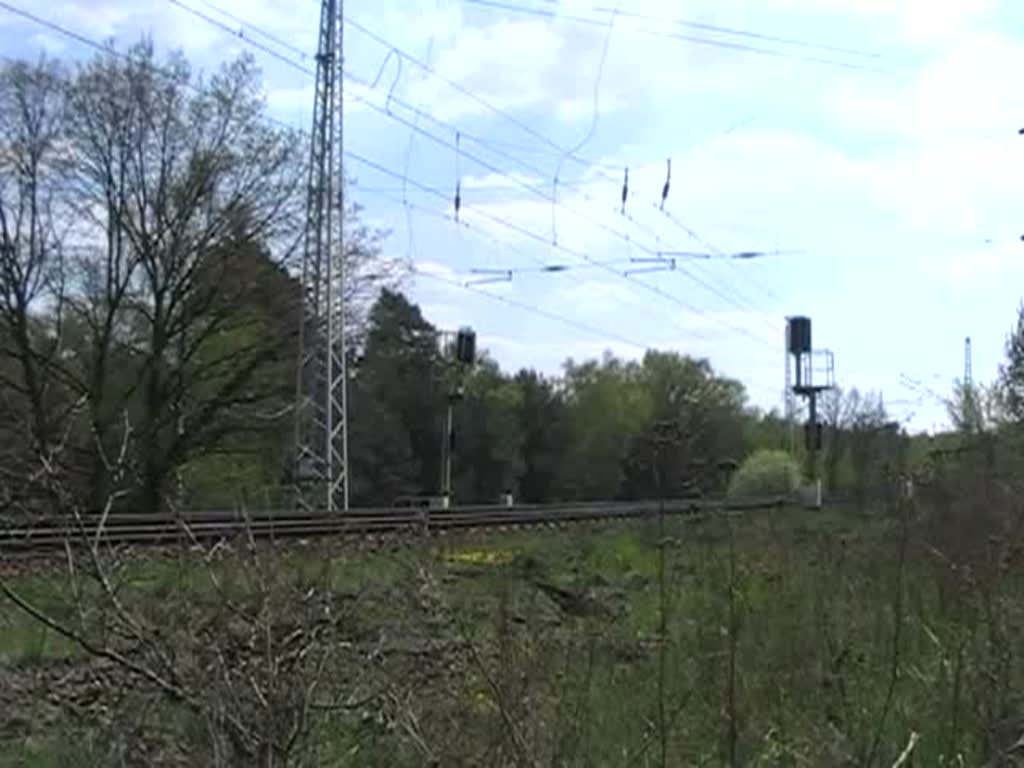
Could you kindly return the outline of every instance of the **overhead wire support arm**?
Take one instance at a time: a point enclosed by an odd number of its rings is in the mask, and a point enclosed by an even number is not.
[[[677,263],[674,258],[668,259],[645,259],[638,258],[630,260],[636,263],[647,263],[656,264],[652,266],[625,270],[623,274],[627,276],[631,275],[656,272],[669,271],[676,271]]]
[[[346,150],[346,156],[385,175],[399,180],[406,179],[408,183],[429,194],[444,200],[449,200],[448,194],[442,191],[405,176],[355,152]],[[518,224],[494,215],[485,209],[476,208],[477,214],[511,231],[545,245],[549,242],[540,234]],[[644,289],[690,311],[700,314],[705,313],[656,285],[649,284],[630,276],[629,279]],[[597,260],[586,253],[572,249],[562,244],[554,246],[560,251],[586,262],[590,266],[599,268],[622,278],[622,274],[608,263]],[[731,329],[767,347],[772,347],[770,342],[746,329],[732,324],[713,315],[708,315],[718,324]],[[628,240],[628,235],[623,235],[599,220],[587,218],[596,226],[612,234]],[[687,272],[680,267],[679,271],[690,276],[694,281],[710,289],[705,282]],[[643,251],[652,255],[657,255],[653,249],[642,247]]]
[[[130,57],[110,47],[15,6],[7,2],[0,0],[0,7],[5,9],[30,21],[50,29],[102,52],[112,53],[126,60],[133,61]],[[482,210],[478,210],[477,214],[527,238],[542,240],[535,232]],[[675,304],[698,314],[706,314],[706,312],[684,302],[679,298],[655,285],[651,285],[635,279],[637,285],[670,301]],[[396,179],[406,181],[406,175],[386,168],[363,157],[344,149],[338,141],[340,154],[344,157],[366,164]],[[560,245],[558,249],[568,254],[586,261],[588,266],[601,268],[621,276],[621,272],[615,272],[611,263],[598,261],[588,255]],[[477,102],[498,114],[509,117],[505,112],[474,93],[452,81],[445,80]],[[520,120],[515,123],[545,144],[564,153],[564,148]],[[385,41],[385,45],[389,50],[393,48],[402,59],[416,63],[435,76],[441,77],[437,72],[417,61],[408,53]],[[756,341],[761,341],[761,339],[745,329],[711,315],[711,319],[718,324],[736,331]],[[444,192],[417,183],[422,190],[450,203],[451,199],[450,192]],[[586,217],[589,221],[602,229],[622,237],[622,233],[616,232],[598,219]],[[173,80],[175,75],[157,67],[149,67],[149,69]],[[590,161],[580,158],[574,154],[569,154],[567,158],[590,165]],[[271,121],[286,128],[295,128],[280,120],[270,117]],[[308,139],[313,139],[314,130],[298,132]],[[358,27],[357,23],[350,19],[345,19],[342,13],[344,21]],[[355,98],[375,106],[355,93]],[[370,36],[382,41],[383,39],[371,32]],[[573,265],[573,269],[582,269],[585,265]],[[181,3],[183,10],[195,11]],[[344,63],[339,56],[338,63],[340,69]],[[383,114],[387,114],[386,108],[381,106],[380,110]],[[342,71],[338,74],[348,77],[348,73]],[[763,341],[764,346],[770,346],[771,342]],[[644,248],[648,253],[653,253],[653,249]],[[246,39],[246,43],[251,44],[251,39]],[[304,330],[311,330],[307,327],[303,323]],[[685,272],[680,265],[679,271]],[[195,89],[194,84],[188,87]],[[341,157],[337,163],[341,165]],[[343,354],[341,362],[346,358]],[[368,32],[364,27],[361,31]],[[228,31],[234,33],[229,27]],[[580,215],[578,211],[572,212]],[[337,0],[334,6],[338,6]]]
[[[468,280],[464,283],[466,287],[485,284],[503,282],[511,282],[513,277],[513,270],[487,269],[475,269],[470,270],[471,274],[481,275],[481,277],[475,278]]]
[[[675,250],[658,250],[657,254],[659,258],[664,259],[687,258],[705,260],[713,258],[712,254],[703,252]]]
[[[721,260],[749,260],[796,252],[776,251],[752,251],[724,252],[718,251],[712,253],[688,251],[658,250],[658,255],[664,257],[675,257],[708,260],[716,259]]]
[[[473,269],[469,271],[474,272],[492,272],[516,274],[537,273],[542,273],[546,274],[563,272],[588,266],[587,264],[572,265],[568,264],[542,264],[536,267],[487,268]]]
[[[566,209],[577,216],[581,216],[591,223],[604,230],[621,238],[625,237],[629,236],[617,231],[598,219],[594,219],[583,214],[577,210],[571,209]],[[675,297],[668,294],[657,287],[642,283],[638,283],[644,288],[689,309],[694,309],[686,305]],[[415,62],[416,60],[411,57],[406,53],[375,35],[367,30],[361,29],[372,37],[385,43],[389,49],[393,49],[402,57]],[[356,98],[362,102],[366,103],[371,109],[378,110],[382,113],[393,119],[398,119],[395,115],[391,114],[386,107],[378,107],[370,101],[357,95]],[[449,143],[439,139],[435,136],[418,128],[415,124],[410,124],[406,120],[398,120],[404,124],[409,124],[411,128],[433,140],[443,145],[452,146]],[[471,92],[467,91],[463,88],[458,88],[460,91],[465,93],[490,109],[494,110],[500,114],[505,114],[482,99]],[[705,283],[685,270],[681,268],[678,270],[718,295],[723,296],[718,291]],[[606,265],[596,261],[585,254],[573,253],[594,266],[600,266],[611,270],[610,265]],[[541,139],[546,143],[550,143],[555,146],[551,140],[522,123],[516,123],[523,126],[527,131]],[[729,327],[753,338],[756,338],[744,329],[739,329],[724,321],[720,321],[722,325]],[[540,192],[528,184],[520,182],[519,185],[532,192],[545,196],[544,193]],[[485,161],[471,157],[476,162],[484,167],[495,170],[493,166]],[[528,233],[518,226],[513,228],[529,236],[533,236],[533,233]],[[343,15],[344,22],[350,23],[354,26],[359,27],[360,25],[350,19],[344,19]],[[646,247],[642,247],[642,250],[652,254],[654,253],[653,249]],[[427,66],[421,64],[429,73],[437,75],[434,71]],[[350,77],[349,73],[345,72],[342,67],[341,75],[344,77]],[[403,185],[406,182],[405,173],[399,176],[403,181]],[[556,240],[554,243],[555,247],[560,247]],[[183,4],[182,7],[188,10],[192,10]],[[353,78],[356,82],[360,82],[358,78]],[[567,155],[572,158],[572,151]],[[764,340],[765,345],[770,343]],[[457,84],[451,83],[456,88]]]
[[[514,275],[523,274],[549,274],[565,272],[573,269],[574,265],[558,264],[552,264],[536,267],[500,268],[471,268],[469,272],[483,277],[471,279],[465,285],[476,285],[485,283],[504,282],[511,282]]]

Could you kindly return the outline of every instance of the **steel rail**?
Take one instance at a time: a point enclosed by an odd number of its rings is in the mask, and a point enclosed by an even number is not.
[[[413,531],[425,532],[472,528],[532,526],[621,519],[640,519],[658,514],[659,501],[636,502],[577,502],[568,504],[458,507],[446,510],[362,509],[330,515],[288,512],[264,512],[248,515],[236,511],[194,512],[178,515],[112,514],[102,522],[98,516],[54,517],[33,521],[0,520],[0,555],[41,553],[96,540],[106,545],[156,545],[198,541],[205,542],[251,536],[260,540],[354,536]],[[675,515],[716,510],[746,511],[783,506],[788,500],[780,496],[766,499],[726,502],[719,500],[669,499],[664,502],[665,513]]]

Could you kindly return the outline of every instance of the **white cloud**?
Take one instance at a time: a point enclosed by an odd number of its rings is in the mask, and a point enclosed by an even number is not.
[[[487,100],[499,109],[512,110],[541,103],[548,95],[543,83],[551,77],[564,43],[563,39],[550,25],[540,21],[499,22],[486,27],[464,27],[455,32],[452,44],[437,55],[435,69],[443,77],[474,91],[487,93]],[[450,120],[481,111],[481,105],[435,78],[423,78],[414,82],[407,92],[414,102],[431,105],[431,110],[439,119]]]
[[[417,271],[451,280],[455,280],[457,276],[454,270],[449,266],[440,262],[428,261],[419,261],[416,266]]]
[[[962,38],[925,66],[914,82],[885,87],[845,87],[834,92],[829,98],[829,104],[837,118],[854,128],[877,135],[897,136],[906,140],[927,143],[935,137],[991,136],[998,137],[1010,133],[1010,127],[1020,119],[1018,104],[1018,85],[1009,74],[1024,71],[1024,45],[995,33],[982,33]]]
[[[267,92],[267,106],[273,112],[281,114],[311,113],[315,91],[315,85],[311,84],[292,87],[281,87],[269,88]],[[346,110],[350,106],[346,104]]]
[[[596,105],[593,97],[581,96],[561,100],[557,105],[556,113],[560,121],[568,123],[579,122],[583,120],[592,120],[596,107],[599,115],[624,109],[628,103],[625,95],[619,92],[601,94]]]
[[[659,36],[663,30],[653,29],[654,37],[622,19],[612,31],[606,56],[604,52],[607,30],[604,25],[581,25],[572,21],[497,12],[483,15],[482,26],[463,25],[449,29],[450,37],[435,44],[434,68],[443,77],[486,97],[491,106],[504,111],[539,110],[546,113],[551,110],[560,121],[574,125],[573,132],[579,134],[595,113],[594,85],[598,83],[597,110],[599,122],[636,104],[638,98],[662,107],[676,94],[696,91],[716,97],[735,88],[737,81],[749,85],[773,83],[794,61],[753,55]],[[408,98],[417,104],[428,105],[435,116],[448,121],[489,113],[489,108],[437,79],[415,75],[402,77]],[[674,3],[666,3],[661,12],[671,17],[680,13]]]
[[[629,284],[620,281],[594,280],[590,279],[575,283],[562,292],[562,298],[558,303],[574,313],[591,314],[599,314],[616,311],[637,302],[639,298],[636,292]]]
[[[458,328],[466,323],[466,310],[457,303],[430,300],[420,301],[420,307],[425,319],[437,328],[444,329]]]
[[[945,42],[962,34],[966,28],[984,18],[996,8],[999,0],[770,0],[774,6],[788,10],[837,12],[864,17],[872,17],[873,22],[888,20],[894,23],[901,36],[912,43],[933,44]]]
[[[54,56],[60,56],[67,48],[67,44],[65,39],[57,35],[46,32],[42,32],[31,36],[30,42],[44,51],[47,55]]]
[[[982,285],[993,280],[1020,279],[1024,274],[1024,254],[1018,241],[1008,241],[1000,243],[989,243],[946,258],[941,264],[944,276],[953,285],[961,285],[968,281]]]
[[[546,184],[546,180],[526,174],[511,172],[513,173],[487,173],[483,175],[473,175],[462,177],[462,188],[466,190],[498,190],[521,189],[523,185],[542,186]]]

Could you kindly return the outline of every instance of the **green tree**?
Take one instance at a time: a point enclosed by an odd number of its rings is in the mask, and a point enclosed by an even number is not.
[[[456,499],[461,503],[495,503],[504,491],[513,489],[516,479],[523,474],[522,445],[519,416],[522,393],[513,380],[505,376],[494,361],[484,355],[464,378],[464,399],[457,404],[455,415],[456,435],[453,482]]]
[[[445,368],[439,350],[437,329],[424,318],[420,309],[400,293],[385,288],[370,311],[365,347],[360,358],[356,361],[350,400],[350,448],[355,496],[360,500],[387,503],[397,494],[413,492],[420,493],[437,492],[440,480],[440,453],[446,392]]]
[[[1013,330],[1008,334],[1005,345],[1006,361],[1000,367],[998,383],[1003,413],[1008,420],[1018,424],[1024,423],[1024,302],[1018,309],[1017,323]]]
[[[566,396],[570,414],[569,442],[564,460],[560,485],[567,497],[583,499],[616,499],[622,491],[625,477],[624,462],[629,452],[631,440],[651,421],[651,402],[643,384],[639,365],[633,362],[625,363],[607,352],[602,360],[578,364],[569,359],[565,365]]]
[[[729,487],[729,496],[733,498],[749,498],[763,496],[785,495],[793,492],[800,484],[800,471],[795,459],[788,452],[776,450],[758,450],[745,460],[732,478]]]
[[[755,407],[751,407],[746,411],[744,424],[745,428],[744,437],[744,452],[748,454],[758,449],[765,449],[788,450],[792,441],[790,424],[777,410],[773,409],[765,412]]]
[[[632,438],[626,462],[626,495],[633,497],[650,497],[662,491],[670,495],[720,490],[723,474],[718,467],[721,461],[738,459],[743,453],[744,404],[745,396],[742,384],[717,376],[707,360],[692,358],[672,352],[649,351],[645,355],[639,369],[640,382],[647,400],[647,421]],[[654,430],[665,423],[673,425],[676,437],[659,448],[666,476],[659,485],[652,446],[655,442]]]
[[[191,312],[216,324],[217,332],[202,332],[193,349],[184,351],[177,374],[180,387],[188,381],[187,400],[183,398],[174,431],[181,431],[181,459],[170,455],[183,494],[178,503],[189,506],[232,505],[260,490],[278,484],[290,459],[295,391],[295,342],[301,315],[301,287],[261,244],[241,239],[227,244],[201,268]],[[232,408],[205,407],[206,413],[190,407],[192,403],[208,403],[227,392],[233,401]],[[230,273],[230,290],[217,286]]]
[[[521,370],[513,382],[520,392],[516,400],[516,413],[521,441],[522,472],[518,480],[517,495],[525,503],[537,503],[556,500],[564,491],[558,485],[562,463],[569,441],[570,415],[566,401],[553,383],[532,370]]]
[[[349,389],[350,417],[349,436],[351,485],[350,492],[352,504],[359,506],[387,506],[398,496],[419,494],[423,491],[421,480],[423,467],[412,450],[409,433],[402,421],[401,414],[381,400],[374,388],[374,376],[357,373]]]
[[[295,249],[304,224],[305,180],[303,140],[267,119],[259,72],[250,56],[236,59],[205,80],[195,76],[180,52],[159,60],[151,43],[143,40],[124,55],[103,52],[70,74],[47,61],[35,66],[14,62],[0,69],[0,225],[0,392],[24,423],[21,453],[36,463],[59,442],[61,456],[48,459],[93,506],[110,496],[110,459],[129,438],[135,499],[146,509],[159,509],[177,489],[175,479],[194,487],[189,503],[232,500],[238,488],[279,482],[292,431],[287,410],[295,396],[296,335],[300,324],[300,291],[295,279]],[[380,254],[381,233],[360,223],[358,206],[349,205],[346,251],[348,313],[353,348],[361,348],[367,306],[378,289],[399,279],[397,265]]]
[[[873,392],[861,393],[854,387],[848,394],[849,401],[845,436],[848,446],[852,485],[860,504],[864,504],[869,489],[885,480],[893,465],[899,432],[898,425],[890,423],[880,393]]]

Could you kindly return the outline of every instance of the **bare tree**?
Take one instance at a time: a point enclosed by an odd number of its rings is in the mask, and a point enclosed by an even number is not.
[[[294,132],[271,125],[264,113],[258,72],[250,58],[238,59],[205,82],[195,78],[179,53],[159,67],[151,43],[135,45],[128,56],[104,53],[80,71],[70,89],[69,119],[80,208],[92,214],[96,233],[105,236],[105,253],[87,252],[81,268],[97,291],[85,297],[82,315],[94,339],[84,384],[94,403],[94,425],[103,440],[112,414],[130,402],[138,414],[139,468],[144,508],[161,507],[171,471],[196,450],[217,445],[225,426],[216,417],[235,406],[261,402],[266,393],[256,386],[261,368],[282,351],[280,334],[260,333],[260,316],[242,302],[260,275],[255,260],[286,265],[296,237],[302,178],[302,144]],[[119,383],[111,379],[110,363],[113,355],[121,353],[129,364],[118,368]],[[280,317],[294,317],[294,309],[275,307]],[[227,335],[232,343],[217,343]]]
[[[179,558],[177,579],[200,587],[194,593],[178,592],[156,601],[128,587],[131,559],[109,545],[62,488],[62,477],[46,467],[44,475],[74,522],[66,543],[66,590],[41,605],[0,569],[0,596],[40,625],[75,644],[84,658],[75,674],[63,676],[50,693],[63,707],[62,727],[67,734],[84,725],[101,745],[97,764],[249,766],[313,765],[319,731],[328,718],[367,706],[383,694],[365,674],[361,650],[348,641],[349,616],[358,596],[331,592],[327,571],[299,574],[280,567],[281,552],[260,551],[251,537],[231,546],[222,541],[212,546],[195,541]],[[75,703],[84,687],[95,708],[83,710]],[[116,496],[108,498],[103,515],[110,514]],[[127,438],[117,459],[127,460]]]
[[[820,410],[823,422],[827,429],[827,443],[823,458],[825,487],[830,490],[835,490],[840,485],[840,473],[842,462],[848,448],[845,430],[849,429],[852,413],[852,408],[855,404],[856,390],[845,396],[842,389],[837,388],[821,393]]]
[[[859,494],[863,494],[870,483],[878,474],[876,465],[894,460],[893,451],[885,436],[889,425],[881,396],[874,392],[861,393],[857,388],[846,391],[836,389],[825,393],[822,398],[820,411],[828,433],[826,449],[823,460],[824,477],[829,488],[835,489],[840,486],[844,465],[848,467],[852,484]]]
[[[27,464],[34,464],[33,456],[49,456],[59,428],[52,377],[53,364],[59,352],[58,333],[44,318],[46,312],[59,315],[63,293],[63,247],[67,228],[61,222],[64,209],[59,161],[65,138],[63,132],[64,79],[60,67],[52,61],[42,60],[37,66],[18,61],[0,68],[0,391],[4,422],[16,426],[4,441],[8,460],[4,462],[7,486],[24,485]]]
[[[962,381],[958,378],[954,381],[952,397],[946,402],[947,412],[954,426],[958,431],[975,435],[991,430],[998,423],[998,388],[976,383]]]
[[[165,506],[172,476],[197,458],[226,454],[274,479],[285,461],[301,297],[293,259],[304,222],[306,139],[267,117],[258,70],[250,57],[235,60],[207,79],[193,73],[179,52],[159,62],[150,42],[142,41],[126,53],[104,52],[70,75],[51,62],[6,64],[0,80],[0,397],[5,424],[24,423],[13,432],[27,435],[18,448],[31,465],[66,429],[68,408],[86,406],[60,458],[78,472],[74,486],[95,510],[110,496],[106,457],[118,447],[121,417],[128,410],[134,425],[133,468],[143,480],[136,498],[145,509]],[[358,351],[369,305],[382,285],[395,285],[404,274],[401,263],[383,257],[378,243],[386,233],[360,223],[360,207],[349,202],[346,211],[347,297],[353,349]]]

